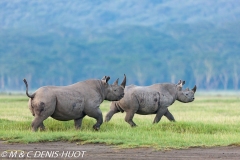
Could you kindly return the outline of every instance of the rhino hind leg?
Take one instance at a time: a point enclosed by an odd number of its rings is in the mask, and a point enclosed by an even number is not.
[[[82,118],[74,119],[74,123],[75,127],[77,130],[81,128],[83,118],[87,115],[85,114],[84,114],[80,117]]]
[[[138,126],[133,122],[134,113],[130,111],[128,112],[126,112],[125,121],[130,124],[131,128],[132,127]]]
[[[36,132],[38,129],[39,128],[41,129],[39,130],[44,130],[45,128],[43,124],[43,121],[49,117],[47,116],[39,116],[35,115],[34,121],[33,119],[31,126],[32,126],[32,131]]]
[[[173,116],[169,111],[167,108],[167,112],[163,115],[167,117],[169,121],[171,121],[175,122],[175,120]]]
[[[45,130],[45,125],[44,127],[43,121],[53,114],[54,110],[55,110],[55,106],[52,106],[50,102],[48,106],[47,103],[41,102],[39,102],[35,101],[32,106],[34,115],[34,120],[33,120],[31,125],[32,127],[32,131],[36,131],[35,132],[40,128],[41,132],[43,130]]]

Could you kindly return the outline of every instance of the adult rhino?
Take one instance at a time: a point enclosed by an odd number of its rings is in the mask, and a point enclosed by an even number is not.
[[[23,80],[26,86],[26,95],[30,98],[28,104],[30,110],[35,117],[32,123],[32,130],[36,132],[40,126],[40,131],[45,129],[43,122],[46,119],[50,116],[57,120],[63,121],[74,120],[75,128],[78,129],[80,128],[82,123],[82,119],[87,115],[97,120],[96,124],[92,125],[95,130],[99,130],[101,125],[103,121],[102,113],[99,107],[103,100],[116,101],[121,99],[124,95],[124,90],[126,83],[126,77],[124,74],[124,78],[121,84],[122,85],[118,85],[118,78],[112,85],[108,84],[110,77],[106,76],[99,80],[88,80],[80,82],[67,86],[46,86],[42,87],[37,90],[31,96],[28,92],[28,85],[26,79]]]
[[[125,93],[124,97],[119,101],[112,102],[110,106],[110,110],[107,114],[105,118],[105,122],[108,122],[115,113],[122,112],[126,111],[125,121],[133,127],[137,125],[133,121],[134,114],[136,113],[141,115],[156,114],[156,116],[153,123],[158,123],[161,119],[163,115],[167,117],[171,121],[175,121],[173,115],[169,112],[168,107],[174,103],[176,99],[177,100],[184,103],[192,102],[194,99],[194,95],[197,89],[196,84],[192,90],[187,89],[182,91],[182,87],[186,82],[180,80],[178,84],[165,83],[159,84],[154,84],[150,86],[139,86],[131,85],[126,87],[124,91]]]

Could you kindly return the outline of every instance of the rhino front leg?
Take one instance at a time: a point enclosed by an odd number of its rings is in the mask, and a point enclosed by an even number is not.
[[[167,108],[167,112],[163,115],[166,116],[169,120],[170,121],[176,122],[175,121],[175,120],[173,116],[169,111]]]
[[[96,119],[97,121],[97,123],[93,125],[93,127],[95,130],[99,130],[101,125],[103,122],[103,118],[101,110],[98,108],[86,114],[89,116]]]
[[[161,119],[163,115],[167,112],[167,108],[161,109],[161,107],[158,111],[154,120],[153,123],[158,123]]]
[[[84,114],[80,117],[82,118],[74,119],[74,123],[75,127],[77,130],[81,128],[83,118],[87,115],[85,114]]]
[[[45,130],[45,126],[44,126],[43,122],[42,122],[39,127],[40,129],[40,131],[44,131]]]
[[[105,122],[111,121],[110,120],[114,114],[120,112],[116,107],[115,108],[111,108],[110,110],[105,117]]]
[[[127,113],[126,111],[125,121],[130,124],[131,128],[132,127],[138,126],[133,122],[134,112],[128,111]]]

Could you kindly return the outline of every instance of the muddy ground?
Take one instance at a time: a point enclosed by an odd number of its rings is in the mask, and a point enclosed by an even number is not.
[[[101,160],[130,159],[128,160],[134,159],[141,160],[152,159],[156,160],[157,159],[166,159],[168,160],[175,159],[181,160],[192,159],[196,160],[201,159],[207,160],[208,159],[240,159],[240,147],[234,146],[221,147],[207,148],[194,148],[175,150],[158,151],[152,148],[144,148],[124,149],[120,149],[115,146],[111,146],[102,144],[86,144],[82,145],[77,143],[61,142],[34,143],[30,144],[10,144],[0,140],[0,159],[60,159],[64,159],[68,160],[72,159],[95,160],[93,159]]]

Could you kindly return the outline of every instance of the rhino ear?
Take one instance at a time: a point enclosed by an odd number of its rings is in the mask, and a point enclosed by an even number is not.
[[[194,93],[195,93],[197,89],[196,84],[192,90]]]
[[[124,89],[126,85],[126,75],[124,73],[124,78],[121,84],[121,85]]]
[[[180,81],[176,84],[179,85],[183,82],[180,80],[178,80]]]
[[[179,80],[179,82],[177,84],[178,87],[182,87],[185,83],[185,81]]]
[[[104,76],[101,80],[106,80],[106,77],[108,76]]]
[[[112,84],[114,85],[118,85],[118,82],[119,78]]]
[[[107,84],[110,78],[108,75],[106,78],[106,82]]]
[[[185,81],[182,81],[182,85],[186,84],[185,83]]]
[[[101,82],[107,83],[109,81],[110,77],[108,76],[104,76],[101,80],[103,81]]]

